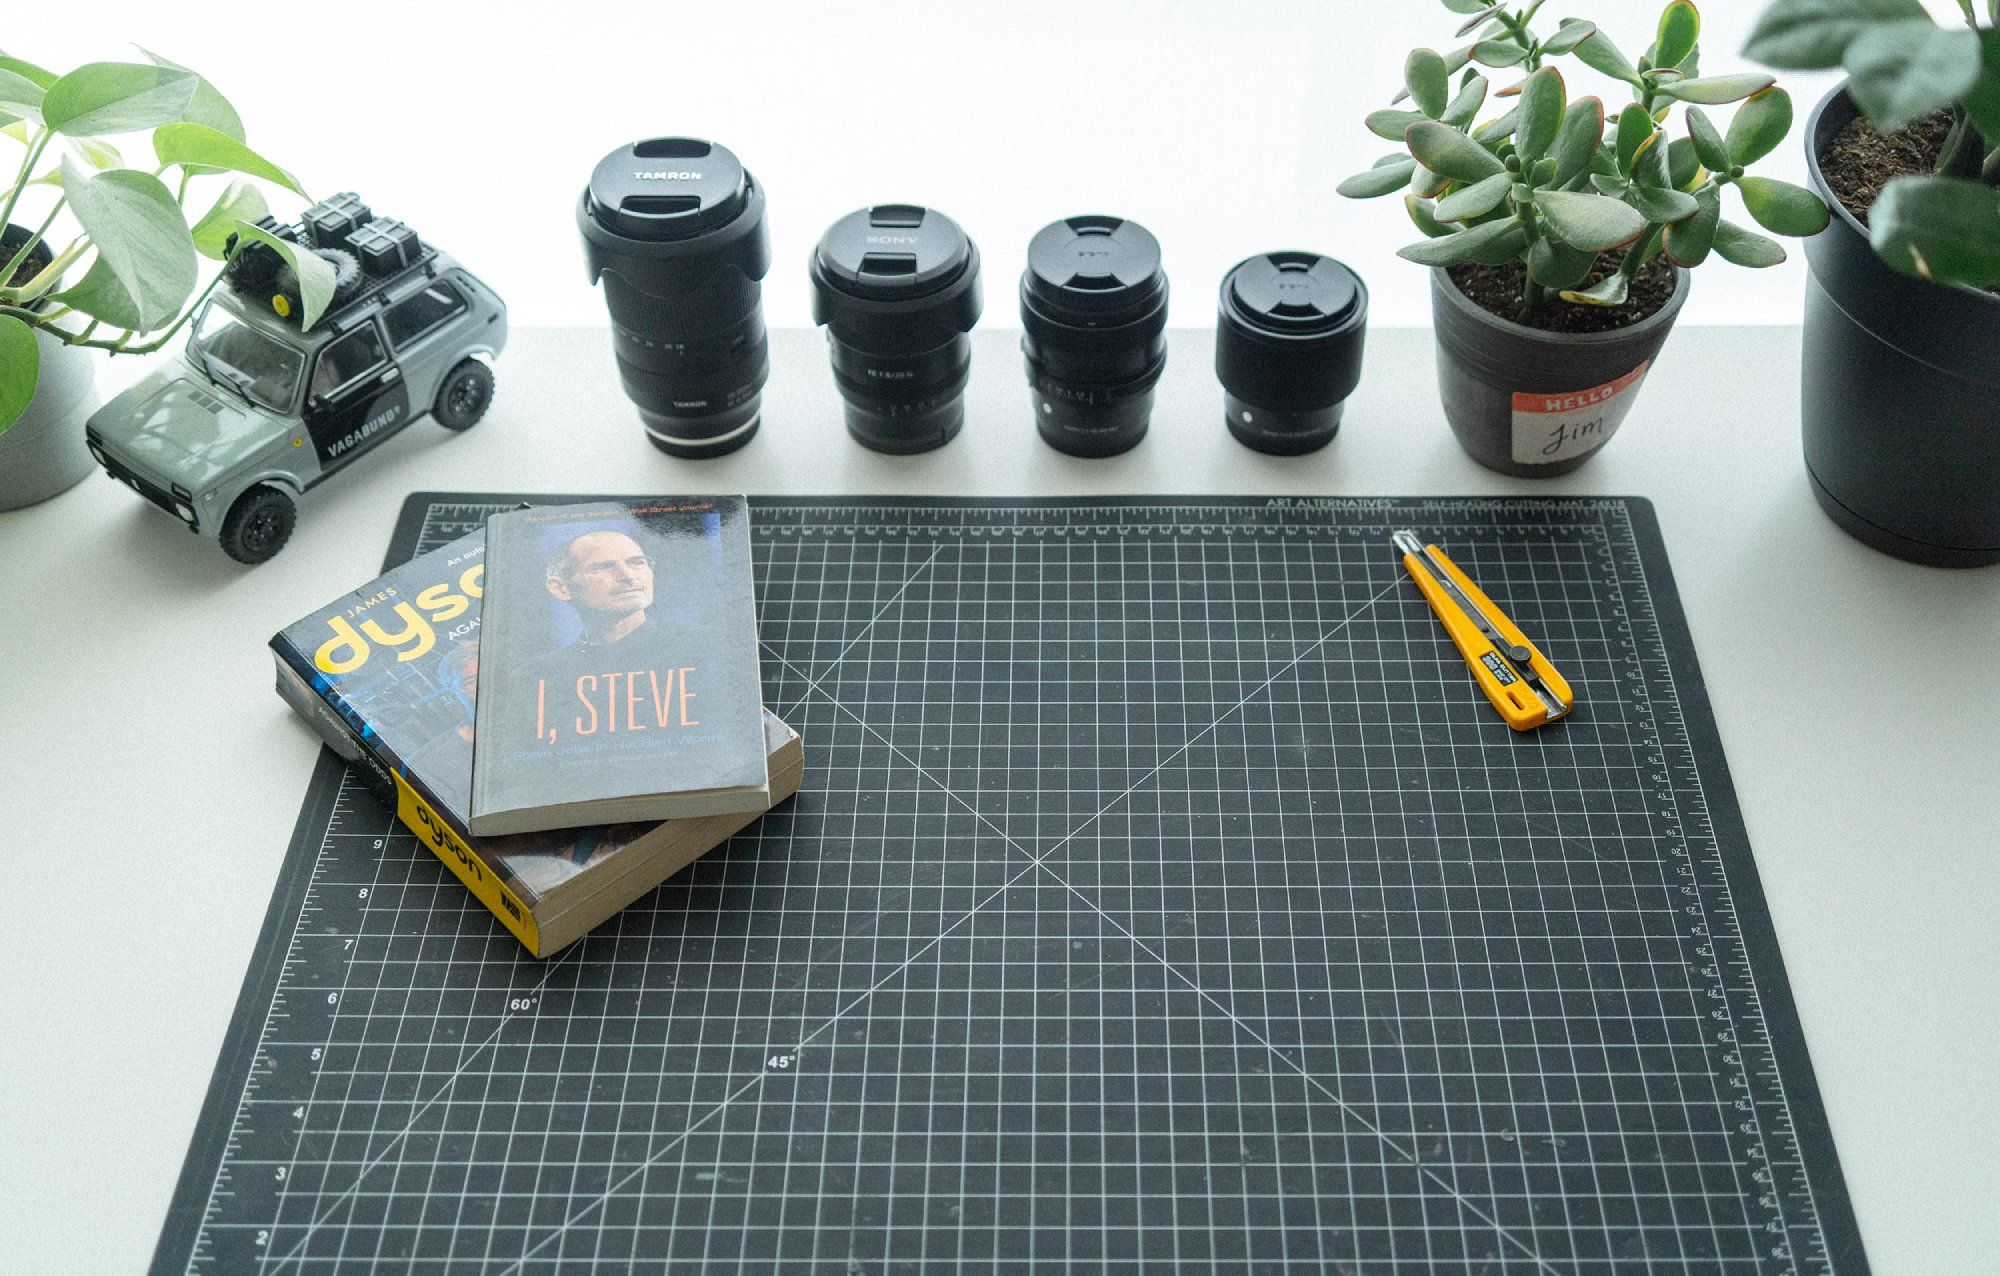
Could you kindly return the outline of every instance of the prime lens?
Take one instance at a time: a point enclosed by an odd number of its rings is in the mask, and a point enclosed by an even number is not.
[[[638,142],[613,151],[597,165],[576,211],[591,281],[603,283],[621,380],[655,446],[675,456],[693,458],[718,456],[742,446],[756,433],[769,364],[759,288],[770,262],[763,190],[728,148],[695,138],[665,137]]]
[[[1045,441],[1063,452],[1085,457],[1111,456],[1136,446],[1147,430],[1155,387],[1165,366],[1168,286],[1157,239],[1139,223],[1110,216],[1078,216],[1050,224],[1032,238],[1020,289],[1024,355],[1038,430]]]
[[[1224,388],[1227,428],[1245,445],[1268,454],[1293,455],[1314,451],[1330,441],[1338,429],[1345,401],[1360,382],[1368,295],[1360,276],[1334,259],[1309,252],[1276,252],[1248,258],[1229,272],[1221,286],[1215,369]]]
[[[827,327],[834,378],[844,401],[847,427],[856,440],[883,453],[916,453],[939,447],[955,436],[964,422],[963,395],[970,369],[970,331],[980,315],[979,255],[973,243],[950,217],[916,205],[886,204],[854,212],[830,226],[814,251],[810,267],[814,321]]]

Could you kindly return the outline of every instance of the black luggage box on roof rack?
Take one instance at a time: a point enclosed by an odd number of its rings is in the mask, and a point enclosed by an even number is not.
[[[314,246],[323,249],[347,249],[353,233],[374,220],[372,210],[353,192],[342,192],[319,202],[305,212],[301,220]]]
[[[417,234],[408,226],[394,219],[377,218],[352,233],[348,241],[348,249],[356,255],[366,273],[372,276],[386,276],[393,275],[413,265],[422,255],[423,249]]]

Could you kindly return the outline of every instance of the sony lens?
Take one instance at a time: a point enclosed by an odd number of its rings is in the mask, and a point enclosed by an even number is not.
[[[768,376],[768,343],[761,309],[760,284],[770,265],[763,190],[727,148],[693,138],[656,138],[620,148],[601,160],[580,200],[577,215],[592,283],[603,282],[621,379],[654,445],[675,456],[697,458],[722,455],[747,443],[758,429],[762,390]]]
[[[1306,252],[1278,252],[1251,257],[1230,271],[1221,286],[1215,369],[1224,388],[1227,427],[1242,444],[1263,452],[1290,456],[1316,450],[1329,442],[1337,431],[1345,401],[1359,383],[1365,336],[1367,290],[1356,273],[1332,258]]]
[[[964,422],[963,395],[970,369],[970,331],[982,312],[977,249],[951,217],[915,205],[885,204],[852,213],[830,226],[814,251],[810,267],[814,320],[827,328],[834,377],[845,404],[846,424],[854,439],[875,450],[894,453],[922,452],[941,446],[957,434]]]
[[[1051,446],[1076,456],[1101,457],[1124,452],[1140,442],[1147,429],[1156,385],[1165,366],[1168,287],[1157,239],[1137,222],[1106,216],[1079,216],[1052,223],[1032,238],[1020,291],[1024,354],[1038,431]]]

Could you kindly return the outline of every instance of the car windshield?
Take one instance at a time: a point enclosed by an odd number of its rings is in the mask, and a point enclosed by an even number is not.
[[[304,360],[301,353],[236,317],[223,307],[211,302],[201,314],[190,342],[190,351],[211,376],[235,389],[253,401],[277,412],[289,411],[294,401]]]

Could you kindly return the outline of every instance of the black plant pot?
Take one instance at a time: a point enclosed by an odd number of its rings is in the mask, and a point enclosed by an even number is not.
[[[1571,334],[1535,329],[1500,318],[1465,296],[1444,269],[1433,270],[1432,292],[1439,386],[1447,418],[1462,447],[1473,459],[1496,471],[1522,477],[1551,477],[1575,471],[1601,449],[1625,418],[1688,296],[1688,272],[1675,268],[1675,291],[1662,309],[1629,327],[1601,333]]]
[[[1819,103],[1805,132],[1811,184],[1833,210],[1829,228],[1805,243],[1810,270],[1804,321],[1802,406],[1804,458],[1815,497],[1828,515],[1854,538],[1897,557],[1935,566],[1982,566],[2000,561],[2000,296],[1966,287],[1940,285],[1895,272],[1874,254],[1866,228],[1831,195],[1818,156],[1858,111],[1842,87]]]

